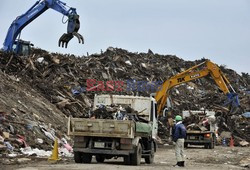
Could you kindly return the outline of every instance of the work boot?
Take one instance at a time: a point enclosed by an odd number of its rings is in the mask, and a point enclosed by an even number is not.
[[[180,163],[181,168],[182,167],[186,166],[183,164],[186,162],[182,161]]]
[[[175,165],[172,166],[174,167],[181,167],[181,162],[177,162],[177,164]]]

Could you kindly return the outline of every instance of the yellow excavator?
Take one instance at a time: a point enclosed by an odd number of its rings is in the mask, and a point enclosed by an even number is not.
[[[238,108],[240,105],[239,101],[238,96],[228,80],[217,65],[209,60],[203,62],[190,68],[185,71],[178,74],[165,81],[159,89],[155,95],[155,99],[157,103],[157,111],[159,116],[166,116],[165,109],[166,104],[169,93],[172,88],[183,83],[202,78],[202,77],[211,76],[220,89],[228,98],[227,104],[230,104],[230,111],[234,110],[234,108]],[[203,145],[207,148],[213,149],[216,142],[215,131],[211,130],[207,131],[202,131],[188,130],[184,145],[186,148],[189,144],[196,145]],[[168,111],[168,122],[170,126],[170,132],[173,125],[171,111]]]
[[[170,90],[174,87],[183,83],[202,78],[202,77],[211,76],[220,89],[228,98],[228,103],[229,103],[234,106],[238,107],[239,105],[239,101],[238,96],[228,80],[218,66],[214,63],[209,60],[207,60],[186,70],[176,75],[165,81],[156,93],[155,97],[157,104],[157,109],[158,115],[162,116],[163,114],[163,110],[165,107],[167,99],[169,95]]]

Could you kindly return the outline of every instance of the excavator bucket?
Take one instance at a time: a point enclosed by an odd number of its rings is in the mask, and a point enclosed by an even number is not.
[[[68,43],[74,36],[78,38],[78,42],[84,44],[84,40],[82,35],[76,32],[72,33],[65,33],[60,37],[58,45],[59,45],[59,47],[61,46],[67,48],[68,44]]]
[[[60,37],[59,42],[58,44],[60,48],[60,46],[67,48],[68,44],[69,41],[73,38],[73,34],[71,33],[67,33],[69,34],[65,33]]]
[[[69,41],[75,36],[78,40],[78,42],[84,44],[84,39],[82,35],[78,33],[79,27],[80,29],[80,25],[79,16],[77,15],[71,15],[73,16],[69,16],[67,31],[67,33],[64,33],[60,38],[58,43],[59,47],[61,46],[67,48],[68,44]]]

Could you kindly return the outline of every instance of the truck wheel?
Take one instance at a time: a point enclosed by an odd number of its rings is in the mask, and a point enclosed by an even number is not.
[[[188,143],[184,143],[184,148],[188,148]]]
[[[95,158],[96,156],[96,161],[99,163],[103,163],[105,159],[105,157],[101,155],[96,155]]]
[[[135,149],[135,153],[133,154],[131,154],[131,159],[130,160],[132,165],[140,165],[142,153],[142,148],[140,143],[138,143],[138,145]]]
[[[211,143],[209,143],[208,147],[209,145],[209,149],[214,149],[214,142],[212,140]]]
[[[126,165],[130,165],[131,164],[130,160],[130,156],[124,156],[123,158],[125,166]]]
[[[84,153],[83,155],[82,153],[82,162],[85,163],[91,163],[92,157],[92,155]]]
[[[152,164],[154,162],[154,158],[155,146],[153,142],[151,142],[151,151],[150,155],[145,157],[145,162],[148,164]]]
[[[74,152],[74,157],[75,163],[82,163],[83,162],[82,159],[82,153],[80,152]]]

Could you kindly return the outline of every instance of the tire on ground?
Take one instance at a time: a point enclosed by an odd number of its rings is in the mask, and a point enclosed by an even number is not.
[[[97,162],[99,163],[103,163],[105,159],[106,158],[102,155],[96,155],[95,157]]]
[[[91,163],[92,157],[92,155],[91,154],[83,153],[82,156],[82,162],[85,163]]]
[[[131,165],[140,165],[142,153],[142,148],[140,143],[139,142],[137,147],[136,145],[135,152],[133,155],[132,153],[130,157]]]
[[[204,144],[204,148],[207,149],[209,149],[209,144]]]
[[[130,157],[131,156],[124,156],[123,158],[125,166],[126,165],[130,165],[131,164]]]
[[[214,141],[211,141],[209,144],[209,149],[214,149]]]
[[[151,151],[150,155],[145,157],[145,162],[148,164],[152,164],[154,161],[154,157],[155,147],[154,142],[151,142]]]
[[[82,153],[80,152],[74,152],[74,157],[75,163],[82,163],[83,162],[82,159]]]

